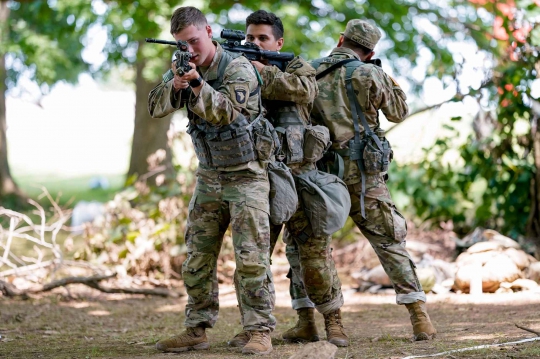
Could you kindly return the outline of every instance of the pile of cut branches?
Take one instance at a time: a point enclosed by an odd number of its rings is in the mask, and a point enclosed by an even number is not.
[[[24,214],[0,206],[0,294],[11,297],[17,296],[26,297],[33,294],[47,292],[59,287],[66,287],[71,284],[82,284],[106,293],[124,293],[166,296],[178,296],[182,294],[166,289],[171,283],[167,281],[160,282],[143,276],[139,277],[131,277],[103,265],[97,265],[86,261],[66,259],[62,247],[58,242],[59,234],[69,233],[74,229],[67,226],[71,214],[70,210],[62,209],[47,191],[43,189],[42,197],[46,197],[51,205],[52,214],[47,218],[47,211],[38,203],[32,199],[28,201],[35,209],[32,213]],[[69,234],[65,242],[73,242]],[[32,251],[27,251],[28,244],[32,245]]]

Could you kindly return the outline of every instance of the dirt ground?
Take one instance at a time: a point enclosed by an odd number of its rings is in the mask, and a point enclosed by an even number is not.
[[[28,300],[0,298],[0,358],[169,358],[174,356],[188,358],[230,358],[243,357],[239,350],[228,348],[226,341],[241,329],[234,291],[231,286],[221,286],[221,313],[216,327],[208,331],[210,350],[175,354],[162,354],[153,349],[155,342],[180,331],[184,317],[185,297],[178,299],[117,295],[106,295],[85,287],[71,286],[70,297],[64,288],[42,297]],[[540,332],[540,294],[519,293],[493,295],[487,294],[474,298],[468,295],[428,295],[430,315],[439,332],[437,340],[426,342],[411,342],[411,328],[406,309],[395,304],[394,295],[374,295],[359,293],[346,284],[344,290],[346,304],[343,309],[344,324],[351,341],[350,347],[339,349],[335,358],[401,358],[412,355],[425,355],[478,345],[511,342],[535,336],[514,326],[514,322]],[[286,280],[283,273],[277,273],[276,278],[277,300],[275,314],[279,324],[272,334],[274,350],[267,358],[288,358],[298,350],[301,344],[289,344],[280,339],[280,334],[295,323],[295,312],[291,309]],[[540,358],[540,341],[531,343],[443,355],[438,358]],[[321,315],[317,315],[319,333],[324,339],[324,323]]]

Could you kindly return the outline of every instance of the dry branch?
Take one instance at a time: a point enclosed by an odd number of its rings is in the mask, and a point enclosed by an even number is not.
[[[66,228],[65,224],[71,216],[71,211],[65,211],[59,206],[46,189],[42,187],[43,193],[40,197],[47,197],[54,209],[54,215],[51,221],[47,221],[45,209],[38,203],[32,200],[28,200],[37,210],[33,212],[40,216],[40,224],[35,224],[29,216],[4,208],[0,206],[0,217],[6,217],[10,220],[8,228],[0,227],[0,267],[7,266],[8,268],[0,272],[0,278],[14,277],[35,283],[38,276],[38,281],[50,278],[55,279],[53,275],[61,269],[68,267],[80,267],[91,270],[88,276],[74,276],[58,279],[45,284],[37,284],[25,289],[20,289],[6,280],[0,280],[0,293],[8,297],[27,297],[31,294],[47,292],[59,287],[66,287],[71,284],[82,284],[106,293],[116,293],[154,295],[166,297],[178,297],[185,294],[169,290],[165,288],[147,288],[115,287],[103,286],[100,282],[117,276],[106,268],[86,262],[65,260],[61,249],[55,240],[60,231]],[[24,255],[20,257],[11,252],[15,240],[23,240],[33,243],[34,250],[37,255],[34,259]],[[53,254],[55,259],[43,261],[45,254]]]
[[[110,293],[135,294],[152,295],[166,297],[172,297],[176,298],[184,295],[181,293],[162,288],[109,288],[101,286],[98,282],[90,282],[88,283],[83,283],[90,287],[101,291],[105,293]]]
[[[106,275],[98,275],[87,277],[68,277],[58,280],[52,282],[30,290],[27,292],[34,294],[36,293],[49,291],[58,287],[65,286],[72,284],[83,284],[88,285],[99,282],[99,281],[116,277],[117,273],[113,273]]]
[[[27,298],[28,296],[24,293],[20,291],[12,285],[11,284],[4,281],[0,280],[0,291],[4,296],[11,297],[22,296],[23,298]]]
[[[540,332],[536,331],[526,327],[521,326],[516,323],[514,323],[517,328],[530,332],[534,334],[539,337],[540,337]]]
[[[64,287],[71,284],[82,284],[105,293],[139,294],[148,295],[153,295],[165,297],[179,297],[184,294],[177,292],[162,288],[134,288],[104,287],[99,282],[116,277],[117,273],[112,273],[105,275],[97,275],[86,277],[67,277],[47,284],[34,287],[24,291],[19,290],[9,283],[0,280],[0,292],[7,297],[14,297],[19,296],[26,297],[30,294],[36,294],[50,291],[59,287]]]

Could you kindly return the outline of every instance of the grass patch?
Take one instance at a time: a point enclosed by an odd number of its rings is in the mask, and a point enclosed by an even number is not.
[[[102,176],[109,181],[109,188],[105,189],[90,189],[90,182],[95,176],[90,175],[72,178],[68,178],[51,175],[41,175],[39,176],[24,176],[16,177],[15,180],[21,189],[31,198],[35,199],[42,193],[41,186],[45,187],[58,202],[62,206],[66,206],[73,207],[78,201],[92,201],[105,202],[112,199],[117,192],[122,189],[124,181],[124,175],[106,175]],[[39,202],[48,204],[48,199],[41,199]]]

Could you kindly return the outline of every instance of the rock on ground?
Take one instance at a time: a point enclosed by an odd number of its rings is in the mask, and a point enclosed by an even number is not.
[[[321,341],[317,342],[313,342],[305,345],[302,348],[288,359],[333,359],[337,351],[337,346],[326,341]]]

